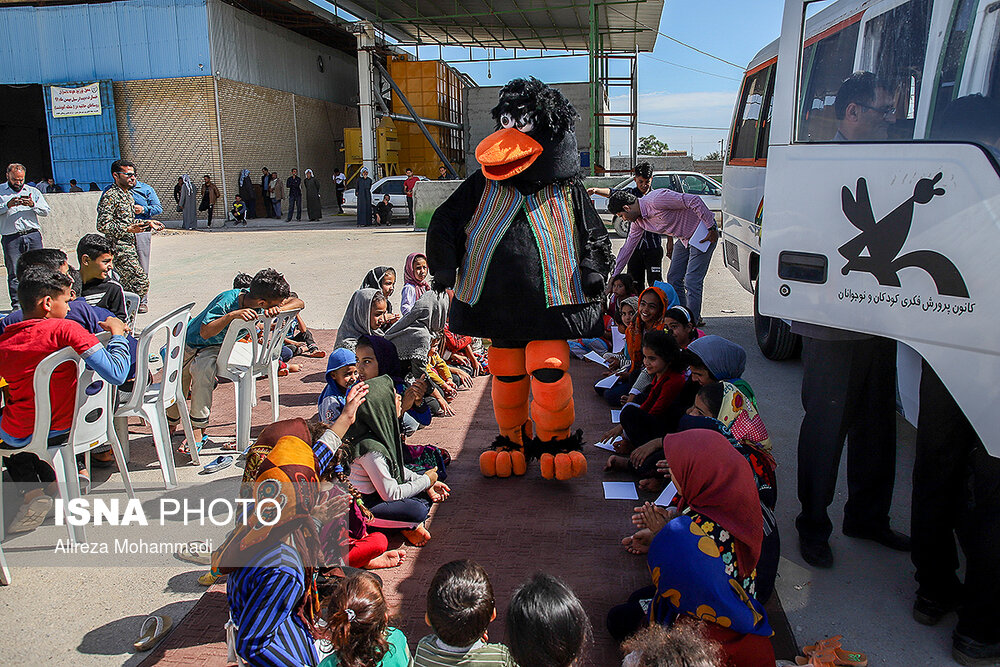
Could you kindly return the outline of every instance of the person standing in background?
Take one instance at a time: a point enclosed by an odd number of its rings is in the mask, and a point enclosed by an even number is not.
[[[409,218],[409,222],[411,226],[414,224],[413,191],[414,186],[419,181],[418,177],[414,176],[411,168],[408,168],[404,171],[407,177],[404,183],[404,189],[406,196]]]
[[[344,193],[346,186],[346,175],[339,170],[339,168],[334,168],[333,179],[334,180],[338,209],[338,213],[343,214]]]
[[[178,212],[182,212],[182,228],[189,230],[197,230],[197,202],[193,183],[189,175],[186,174],[179,178],[179,184],[175,188],[175,196],[178,200],[177,207]]]
[[[311,222],[322,219],[322,208],[319,181],[315,176],[313,170],[307,169],[305,172],[305,179],[303,183],[303,187],[305,191],[308,218]]]
[[[97,231],[105,235],[115,246],[114,265],[124,289],[142,297],[148,290],[148,277],[140,266],[137,254],[135,234],[150,229],[158,231],[163,229],[163,225],[157,221],[137,221],[135,215],[135,201],[130,192],[135,185],[136,175],[134,164],[127,160],[119,159],[112,163],[111,168],[113,183],[103,193],[98,203],[97,212]]]
[[[154,189],[150,185],[136,180],[136,184],[131,193],[135,202],[135,215],[137,220],[146,221],[152,220],[163,213],[162,205]],[[138,261],[148,280],[150,273],[150,255],[152,231],[146,230],[135,235]],[[148,312],[147,294],[141,296],[138,312],[142,314]]]
[[[371,226],[373,217],[371,192],[372,182],[367,168],[363,168],[357,181],[357,226]]]
[[[217,187],[212,181],[210,175],[205,175],[201,193],[201,202],[198,210],[207,211],[208,220],[207,224],[208,228],[212,226],[212,222],[214,207],[221,195]]]
[[[73,193],[74,192],[83,192],[82,188],[78,186],[76,179],[70,179],[69,184],[70,182],[70,187],[69,192]]]
[[[289,200],[287,221],[291,221],[293,213],[297,210],[296,220],[301,220],[302,206],[301,179],[298,175],[297,168],[292,168],[290,176],[286,182]]]
[[[13,311],[18,308],[16,268],[17,261],[21,255],[27,251],[43,247],[38,216],[48,216],[50,209],[41,192],[36,188],[25,184],[26,168],[21,163],[12,163],[6,168],[7,181],[0,186],[0,239],[3,247],[4,261],[8,277],[8,288]]]
[[[246,218],[256,218],[256,195],[253,182],[250,177],[250,173],[249,169],[243,169],[239,178],[238,185],[238,191],[241,199],[245,206]]]
[[[271,203],[271,188],[270,190],[271,176],[267,167],[262,168],[261,189],[262,197],[263,217],[274,217],[273,207]]]
[[[283,182],[279,177],[279,173],[276,171],[271,173],[270,187],[270,196],[275,218],[280,220],[282,216],[281,209],[281,203],[285,195],[285,190]]]

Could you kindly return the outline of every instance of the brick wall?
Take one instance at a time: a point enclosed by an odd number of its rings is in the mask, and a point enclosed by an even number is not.
[[[220,156],[213,81],[211,77],[118,82],[113,83],[121,154],[136,163],[140,178],[154,187],[164,204],[164,219],[178,219],[173,203],[173,189],[179,175],[188,173],[199,188],[204,174],[211,174],[222,192],[224,181],[229,203],[237,192],[239,175],[243,169],[249,169],[254,182],[259,184],[262,166],[278,172],[284,180],[295,166],[303,177],[305,168],[312,168],[320,182],[325,205],[333,202],[332,172],[334,167],[343,168],[343,128],[358,124],[357,109],[307,97],[295,96],[293,118],[293,94],[226,79],[218,79],[219,111],[222,133],[222,161]],[[296,161],[296,126],[298,130],[298,165]]]
[[[186,173],[200,186],[203,174],[211,174],[217,182],[221,172],[212,79],[206,76],[169,79],[115,82],[113,86],[121,156],[134,162],[140,179],[154,187],[164,206],[164,219],[179,218],[174,208],[173,189],[179,176]]]

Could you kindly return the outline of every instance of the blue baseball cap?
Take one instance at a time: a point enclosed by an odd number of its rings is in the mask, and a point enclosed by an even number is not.
[[[336,348],[330,355],[328,361],[327,373],[331,372],[350,365],[357,365],[357,358],[354,352],[345,348]]]

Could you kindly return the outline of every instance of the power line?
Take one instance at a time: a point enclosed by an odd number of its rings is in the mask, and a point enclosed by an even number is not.
[[[662,59],[647,53],[641,53],[640,55],[665,64],[703,74],[728,80],[740,82],[741,79],[713,73]]]
[[[709,130],[714,130],[727,131],[730,129],[726,127],[717,127],[695,126],[682,125],[659,123],[654,122],[638,121],[638,125],[645,125],[661,127],[684,129]]]
[[[676,43],[697,52],[701,54],[742,70],[746,69],[741,65],[732,62],[715,55],[702,50],[692,45],[686,43],[648,25],[644,24],[613,6],[605,5],[606,10],[614,11],[626,19],[645,29],[655,31],[659,35]]]

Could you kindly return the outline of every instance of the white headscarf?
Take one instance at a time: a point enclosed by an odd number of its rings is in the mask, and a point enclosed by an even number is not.
[[[310,169],[306,169],[304,173],[304,174],[306,178],[313,177],[314,177],[314,171]]]
[[[182,177],[184,190],[189,194],[194,194],[194,189],[193,182],[188,174],[184,174]]]

